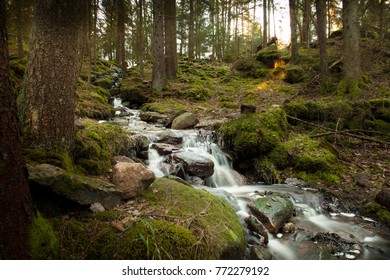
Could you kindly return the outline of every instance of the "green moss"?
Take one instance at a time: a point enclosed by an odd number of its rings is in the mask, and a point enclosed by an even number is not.
[[[228,149],[235,151],[240,158],[253,158],[262,153],[264,154],[269,152],[281,142],[281,138],[285,136],[287,125],[286,117],[284,111],[279,108],[274,108],[262,113],[242,115],[237,119],[225,124],[220,128],[220,132],[224,139]]]
[[[255,60],[252,58],[246,58],[236,62],[233,67],[233,69],[237,70],[241,73],[243,77],[248,78],[258,78],[265,77],[268,75],[268,71],[263,64],[259,61]]]
[[[257,174],[261,181],[265,182],[267,184],[277,184],[281,182],[280,177],[279,179],[279,174],[273,162],[268,159],[268,158],[264,157],[262,158],[258,158],[254,160],[254,167]]]
[[[41,216],[38,212],[37,215],[33,217],[29,233],[29,244],[31,256],[32,259],[42,259],[40,260],[57,259],[58,257],[58,248],[59,244],[57,236],[48,222],[48,221]]]
[[[54,165],[68,171],[73,171],[74,167],[72,161],[72,160],[69,155],[69,154],[63,152],[47,151],[40,150],[38,149],[37,149],[28,148],[24,149],[24,154],[27,162],[32,165],[46,163]]]
[[[280,50],[278,50],[276,45],[272,45],[270,46],[265,48],[259,51],[256,55],[256,59],[267,65],[268,68],[274,68],[275,64],[275,62],[279,60],[283,60],[284,62],[288,60],[288,52],[286,49]]]
[[[105,89],[107,90],[111,89],[111,88],[114,83],[114,78],[111,76],[107,76],[102,78],[101,78],[93,82],[94,85]]]
[[[219,105],[222,107],[230,109],[237,109],[240,107],[237,104],[231,101],[221,101],[220,100]]]
[[[189,89],[180,93],[179,92],[179,97],[184,98],[184,97],[195,101],[204,101],[210,97],[212,96],[211,92],[208,88],[203,85],[200,85],[196,84]]]
[[[245,250],[245,238],[242,226],[238,220],[236,214],[230,205],[218,198],[205,191],[196,189],[192,187],[173,180],[158,178],[149,189],[141,195],[152,204],[157,214],[162,209],[168,209],[168,216],[175,217],[183,226],[187,228],[196,236],[199,250],[203,253],[198,256],[203,259],[205,247],[207,252],[207,258],[213,259],[216,258],[239,258]]]
[[[89,173],[95,175],[104,174],[110,166],[110,158],[113,156],[125,151],[129,142],[127,134],[125,130],[119,126],[108,123],[98,123],[92,120],[87,119],[83,121],[84,128],[78,130],[76,134],[75,162]]]
[[[362,92],[359,86],[359,81],[354,79],[347,79],[345,78],[340,81],[340,82],[337,89],[337,94],[340,96],[348,96],[348,98],[356,99],[361,96]]]
[[[319,171],[330,171],[334,170],[337,166],[337,157],[329,151],[321,146],[319,141],[310,138],[306,136],[298,136],[283,144],[287,150],[290,157],[293,165],[296,170],[303,171],[310,173],[315,173]]]
[[[163,114],[181,111],[186,110],[186,105],[181,103],[180,100],[174,100],[170,98],[166,98],[160,102],[148,103],[143,104],[142,109],[144,111],[148,111],[157,112]]]
[[[390,212],[383,207],[378,204],[374,202],[370,202],[370,203],[365,204],[363,209],[366,214],[372,217],[380,222],[390,226]]]
[[[304,69],[300,66],[294,65],[289,65],[285,66],[282,66],[284,73],[285,71],[285,76],[284,80],[289,83],[292,84],[300,83],[300,82],[304,81],[305,77],[305,73]]]

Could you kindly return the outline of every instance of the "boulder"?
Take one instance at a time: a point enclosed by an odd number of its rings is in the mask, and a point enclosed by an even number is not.
[[[259,198],[252,202],[247,205],[256,218],[258,218],[261,222],[267,229],[270,233],[276,233],[283,225],[286,222],[292,217],[294,208],[291,200],[287,197],[277,193],[274,193],[266,197]]]
[[[268,248],[257,245],[253,245],[255,246],[251,246],[250,251],[250,259],[253,260],[270,260],[272,259],[272,255],[269,250]]]
[[[162,143],[174,145],[178,145],[182,144],[183,140],[183,137],[181,136],[175,136],[175,135],[170,133],[170,131],[164,131],[158,135],[158,139],[155,141],[158,143]]]
[[[168,116],[160,113],[147,111],[142,111],[139,116],[142,121],[156,123],[166,123]]]
[[[376,199],[377,203],[383,206],[389,211],[390,211],[390,189],[388,188],[384,188],[377,194]]]
[[[154,173],[150,170],[140,163],[118,162],[113,168],[113,172],[112,181],[124,194],[124,198],[131,198],[135,197],[150,186],[156,178]]]
[[[269,241],[268,233],[267,232],[264,226],[255,216],[251,215],[244,219],[248,227],[248,229],[264,238],[264,244],[267,245]]]
[[[241,114],[245,114],[256,113],[256,106],[252,105],[248,105],[242,104],[240,108]]]
[[[199,121],[196,115],[192,113],[188,112],[185,112],[177,117],[173,120],[171,128],[174,129],[190,129],[192,128],[199,123]]]
[[[214,172],[214,162],[210,159],[205,156],[198,154],[194,152],[186,151],[182,151],[184,152],[173,153],[172,156],[174,160],[182,164],[184,169],[188,174],[199,177],[204,178],[212,176]]]
[[[108,182],[98,179],[73,174],[53,165],[47,164],[41,164],[34,167],[29,167],[29,181],[32,188],[44,188],[56,194],[67,198],[82,205],[88,205],[96,203],[100,203],[105,209],[111,209],[121,202],[124,193],[114,185]]]
[[[163,156],[166,155],[172,154],[172,152],[180,150],[175,146],[170,144],[162,143],[154,143],[149,147],[152,149],[153,149],[157,150],[158,154]]]

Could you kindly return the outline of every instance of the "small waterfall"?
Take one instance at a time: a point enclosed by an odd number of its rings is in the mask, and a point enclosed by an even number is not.
[[[149,161],[148,168],[154,172],[157,178],[158,177],[164,177],[165,175],[163,171],[161,169],[161,164],[163,163],[164,159],[165,158],[159,155],[157,150],[150,148],[149,147],[148,154],[148,159]]]

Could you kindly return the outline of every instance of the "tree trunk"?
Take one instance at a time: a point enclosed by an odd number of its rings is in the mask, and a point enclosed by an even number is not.
[[[176,0],[164,0],[165,18],[165,47],[166,69],[166,74],[168,79],[172,79],[176,78],[176,75],[178,67],[177,52],[176,29]]]
[[[30,257],[29,253],[28,236],[33,210],[27,176],[27,171],[23,157],[21,140],[17,117],[17,110],[10,77],[7,38],[5,16],[5,0],[0,0],[0,113],[0,208],[0,259],[27,259]]]
[[[140,71],[140,75],[143,76],[144,74],[144,53],[145,49],[144,46],[144,42],[143,25],[144,27],[143,18],[143,12],[144,0],[139,0],[137,5],[138,7],[138,15],[137,26],[136,33],[137,31],[136,44],[137,64],[138,64]]]
[[[291,57],[290,61],[293,65],[294,64],[298,61],[298,53],[297,34],[297,28],[296,13],[296,9],[295,0],[289,0],[289,8],[290,18],[291,38]]]
[[[326,31],[326,0],[316,0],[317,25],[318,40],[320,53],[320,64],[321,82],[323,85],[326,81],[327,77],[327,62]]]
[[[358,11],[358,1],[352,0],[343,0],[343,38],[344,42],[343,53],[343,61],[344,77],[348,82],[356,83],[360,76],[360,49],[359,44],[360,36],[359,32]]]
[[[126,67],[127,69],[126,63],[125,42],[125,23],[126,11],[125,0],[117,0],[117,13],[118,17],[117,24],[117,35],[116,54],[116,58],[121,68],[123,77],[127,76],[126,75]]]
[[[302,42],[301,42],[303,47],[308,48],[309,46],[309,40],[310,20],[310,13],[311,11],[310,0],[303,0],[303,6],[302,25]]]
[[[152,82],[152,87],[154,91],[160,92],[166,83],[166,66],[165,62],[164,41],[164,2],[160,0],[153,0],[153,27],[154,31],[153,36],[153,59]]]
[[[190,60],[194,59],[194,55],[195,45],[194,41],[195,37],[194,24],[195,24],[194,15],[195,11],[194,10],[194,0],[189,0],[189,29],[188,48],[188,56]]]
[[[69,153],[73,157],[75,137],[75,128],[74,124],[75,112],[75,89],[77,78],[77,37],[80,19],[79,13],[78,0],[64,1],[57,0],[45,1],[36,0],[35,7],[35,20],[33,30],[33,34],[26,74],[26,82],[24,87],[23,108],[23,127],[26,144],[30,147],[39,148],[43,150],[52,150]]]
[[[263,0],[263,47],[265,48],[267,46],[268,38],[267,30],[268,30],[267,10],[267,0]]]

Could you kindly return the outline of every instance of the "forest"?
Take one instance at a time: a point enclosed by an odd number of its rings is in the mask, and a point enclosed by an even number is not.
[[[0,0],[0,259],[231,259],[252,260],[277,259],[390,259],[390,150],[390,0],[67,0]]]

